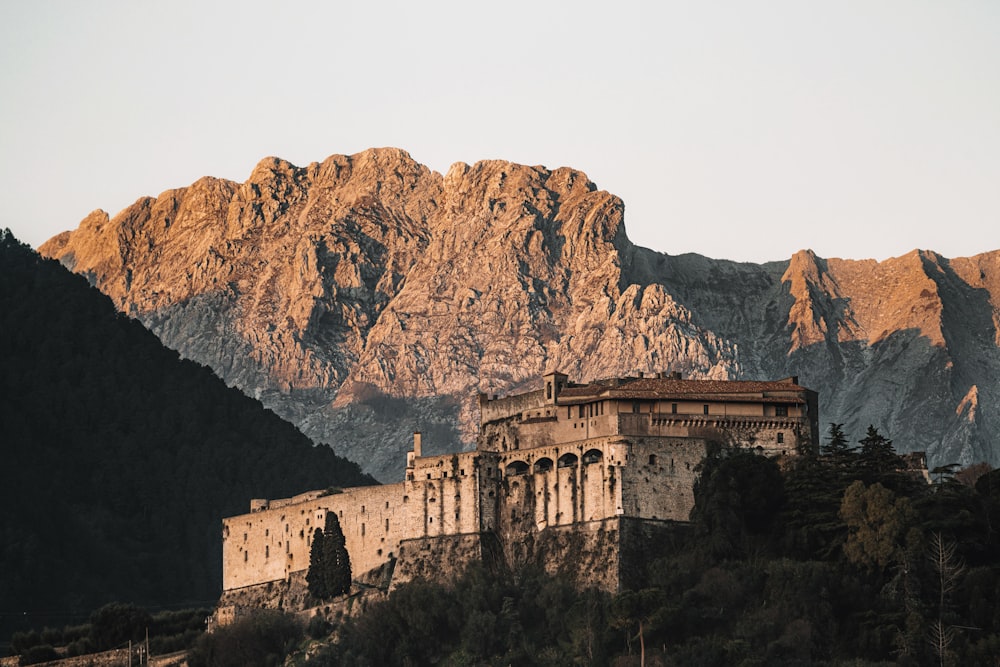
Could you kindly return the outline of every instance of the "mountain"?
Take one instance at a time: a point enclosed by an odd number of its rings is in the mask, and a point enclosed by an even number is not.
[[[623,202],[571,168],[548,169],[495,161],[453,165],[443,177],[396,149],[374,149],[350,156],[337,155],[302,168],[276,158],[264,159],[243,184],[210,178],[136,202],[113,218],[98,210],[39,249],[90,280],[122,310],[147,324],[167,346],[214,369],[221,377],[290,420],[316,441],[329,442],[383,480],[399,479],[411,430],[423,430],[425,447],[440,453],[472,440],[477,422],[477,392],[500,393],[532,386],[543,370],[558,369],[577,381],[670,369],[698,379],[778,378],[793,374],[821,393],[821,422],[844,422],[846,432],[860,438],[869,422],[891,436],[900,451],[926,450],[933,464],[999,460],[997,409],[1000,404],[1000,251],[954,260],[921,250],[883,262],[824,259],[804,250],[786,261],[760,265],[714,260],[698,255],[671,256],[635,246],[626,238]]]
[[[371,484],[375,481],[326,446],[315,446],[295,428],[252,399],[226,386],[210,369],[179,358],[139,323],[119,313],[107,297],[57,263],[43,258],[0,229],[0,468],[4,474],[0,493],[0,595],[4,613],[0,621],[0,638],[22,620],[32,627],[64,625],[115,599],[144,605],[211,604],[221,591],[221,518],[246,512],[251,497],[287,497],[304,489]]]

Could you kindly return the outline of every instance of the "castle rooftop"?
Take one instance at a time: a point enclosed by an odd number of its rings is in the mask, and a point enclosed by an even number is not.
[[[744,381],[688,380],[671,377],[651,378],[626,378],[598,381],[582,385],[568,385],[559,392],[559,403],[570,403],[590,400],[598,397],[628,399],[654,399],[667,400],[674,398],[693,400],[725,397],[729,401],[758,401],[765,397],[776,403],[801,404],[806,402],[803,393],[808,390],[798,385],[796,377],[775,381]]]

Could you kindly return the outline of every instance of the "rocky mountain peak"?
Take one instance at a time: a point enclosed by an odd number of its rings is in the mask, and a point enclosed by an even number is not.
[[[383,479],[396,479],[412,430],[423,430],[428,447],[444,451],[470,442],[476,429],[476,392],[498,393],[533,387],[544,369],[558,368],[578,381],[673,369],[695,378],[774,378],[796,375],[821,394],[821,421],[839,421],[860,434],[872,422],[906,449],[926,449],[934,460],[1000,460],[990,444],[997,433],[1000,301],[1000,252],[953,260],[920,251],[886,261],[823,259],[804,249],[785,262],[756,265],[714,260],[697,255],[670,256],[634,246],[627,238],[622,199],[598,188],[583,172],[490,160],[453,164],[444,177],[415,161],[404,150],[379,148],[298,167],[278,158],[264,158],[243,183],[210,178],[139,201],[113,217],[94,211],[76,230],[51,239],[40,251],[85,274],[123,310],[141,319],[168,345],[214,369],[219,375],[293,421],[316,441],[330,442]],[[976,386],[973,420],[957,420],[956,410]]]

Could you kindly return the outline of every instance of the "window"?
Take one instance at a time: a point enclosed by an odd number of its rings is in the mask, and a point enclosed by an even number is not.
[[[788,410],[787,406],[781,405],[775,407],[775,415],[782,417],[788,417]]]
[[[655,454],[650,454],[649,456],[649,460],[648,462],[650,466],[655,466],[657,462],[657,458]]]
[[[244,562],[247,562],[248,560],[248,552],[246,551],[244,551]]]
[[[704,415],[708,415],[709,413],[709,406],[708,404],[704,404],[703,407],[703,413]]]
[[[366,527],[364,523],[362,523],[361,526],[361,536],[365,536],[366,531]]]
[[[673,414],[677,414],[678,410],[678,404],[676,403],[672,403],[671,406],[671,413]]]
[[[268,558],[269,556],[269,546],[265,546],[265,558]]]
[[[586,415],[584,414],[585,406],[581,404],[578,409],[578,418],[582,418]]]
[[[385,529],[387,533],[389,530],[389,520],[388,517],[385,521]]]
[[[779,444],[783,444],[784,442],[784,435],[782,432],[778,432],[777,435],[777,443]]]

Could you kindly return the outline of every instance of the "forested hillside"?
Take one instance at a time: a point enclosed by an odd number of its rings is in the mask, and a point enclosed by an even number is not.
[[[44,260],[5,230],[0,233],[0,483],[0,636],[19,626],[61,625],[113,599],[153,606],[215,601],[221,589],[221,518],[247,511],[251,497],[286,497],[307,489],[375,483],[356,466],[325,446],[314,446],[305,436],[256,401],[227,386],[207,368],[180,358],[137,322],[117,312],[108,298],[53,260]]]
[[[775,460],[748,453],[722,453],[704,461],[696,488],[692,522],[671,541],[648,545],[643,587],[613,595],[598,591],[576,591],[563,580],[532,569],[499,573],[473,568],[451,586],[414,582],[399,588],[386,601],[336,627],[337,642],[312,653],[307,665],[606,665],[629,666],[832,665],[997,665],[1000,647],[1000,473],[985,466],[940,470],[932,486],[917,474],[897,472],[902,466],[885,436],[872,429],[853,452],[847,438],[834,438],[823,456],[802,456],[781,469]]]

